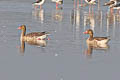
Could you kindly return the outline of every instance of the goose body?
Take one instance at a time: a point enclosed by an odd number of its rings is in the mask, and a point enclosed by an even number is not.
[[[29,41],[38,40],[43,40],[47,37],[46,32],[31,32],[33,33],[29,33],[24,36],[21,36],[22,39],[23,37],[25,41]]]

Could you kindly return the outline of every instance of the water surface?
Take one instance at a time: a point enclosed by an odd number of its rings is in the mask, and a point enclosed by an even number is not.
[[[100,3],[100,7],[96,5],[95,7],[94,5],[94,12],[89,14],[88,7],[89,6],[81,8],[75,8],[74,10],[73,1],[68,0],[64,1],[63,9],[61,10],[56,10],[55,8],[55,4],[50,1],[51,0],[47,1],[46,2],[43,6],[42,10],[34,10],[32,4],[33,0],[10,0],[12,1],[6,0],[1,0],[0,3],[0,39],[0,75],[0,79],[3,80],[89,80],[108,80],[119,79],[120,69],[119,59],[120,53],[119,55],[120,49],[120,38],[119,34],[120,30],[120,15],[115,12],[112,15],[109,11],[108,7],[102,6],[103,5],[105,1],[101,1]],[[25,43],[25,51],[21,53],[20,48],[21,47],[20,36],[21,31],[17,30],[18,26],[23,25],[21,24],[25,24],[27,27],[27,33],[32,32],[43,31],[47,31],[51,33],[51,35],[49,35],[50,40],[45,41],[45,45],[31,45],[27,43]],[[88,38],[88,35],[84,35],[83,33],[86,29],[90,28],[94,30],[94,35],[97,36],[110,36],[111,39],[109,43],[108,42],[108,47],[103,49],[89,47],[86,43],[86,39]]]

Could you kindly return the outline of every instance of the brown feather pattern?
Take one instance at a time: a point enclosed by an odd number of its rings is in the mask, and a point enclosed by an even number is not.
[[[47,32],[31,32],[33,33],[29,33],[24,36],[28,37],[32,37],[37,36],[35,37],[40,36],[47,34],[45,33]]]

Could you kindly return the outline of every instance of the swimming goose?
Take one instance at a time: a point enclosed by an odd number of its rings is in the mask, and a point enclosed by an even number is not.
[[[46,39],[49,33],[45,32],[34,32],[26,34],[26,26],[25,25],[21,25],[21,26],[17,28],[23,31],[21,33],[21,38],[20,39],[24,41],[31,41],[42,40]]]
[[[93,34],[93,30],[89,29],[84,32],[82,33],[87,34],[89,34],[89,38],[86,40],[87,44],[89,44],[100,45],[107,44],[110,39],[109,37],[94,37]]]

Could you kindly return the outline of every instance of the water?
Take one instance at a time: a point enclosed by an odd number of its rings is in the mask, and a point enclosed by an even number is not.
[[[55,10],[55,4],[50,2],[50,0],[45,3],[42,10],[35,10],[33,9],[31,4],[34,0],[19,0],[21,1],[14,0],[8,1],[10,0],[4,0],[0,1],[0,34],[0,66],[0,79],[3,80],[59,80],[95,80],[108,80],[119,79],[120,69],[119,59],[120,53],[119,55],[120,49],[120,38],[119,34],[120,30],[119,24],[120,26],[120,15],[115,13],[114,14],[110,14],[108,8],[104,6],[101,5],[103,5],[105,1],[100,2],[100,8],[98,8],[97,4],[94,8],[94,13],[89,15],[88,8],[89,7],[85,7],[77,9],[73,9],[73,2],[68,0],[64,1],[63,9],[61,10]],[[20,51],[21,44],[20,39],[20,35],[21,31],[17,30],[18,26],[23,25],[21,24],[25,24],[27,27],[27,33],[32,32],[43,31],[47,31],[51,33],[52,34],[48,36],[51,40],[44,41],[45,45],[44,46],[39,42],[42,45],[31,45],[27,43],[25,43],[24,53]],[[86,29],[90,29],[89,28],[93,29],[95,34],[95,36],[110,36],[111,39],[109,43],[108,42],[108,47],[104,49],[98,48],[94,48],[88,47],[86,43],[86,39],[88,38],[88,35],[84,35],[83,33]]]

